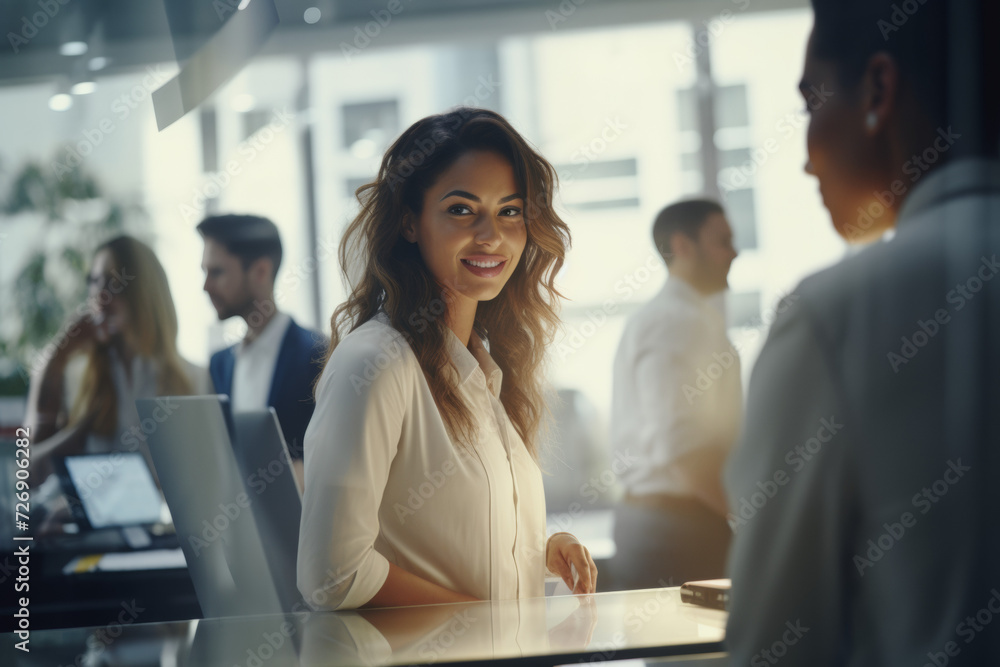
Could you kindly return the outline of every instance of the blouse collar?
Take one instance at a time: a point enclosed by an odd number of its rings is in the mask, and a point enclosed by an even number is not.
[[[464,384],[474,373],[477,369],[481,369],[486,379],[487,386],[494,395],[499,397],[502,383],[502,371],[490,355],[483,341],[474,330],[471,335],[468,347],[464,346],[451,329],[446,328],[447,343],[448,351],[459,377],[459,385]]]

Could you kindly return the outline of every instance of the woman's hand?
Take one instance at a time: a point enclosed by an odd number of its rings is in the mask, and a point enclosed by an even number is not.
[[[556,533],[549,537],[546,549],[546,565],[549,571],[556,573],[561,577],[573,594],[590,594],[596,592],[597,568],[588,550],[571,533]],[[576,581],[574,581],[574,567],[576,574]]]
[[[57,342],[56,355],[60,356],[60,360],[64,362],[74,354],[87,351],[96,343],[103,343],[107,341],[107,333],[97,325],[94,313],[88,309],[70,318],[59,334],[63,338]]]
[[[38,462],[38,444],[55,437],[61,426],[65,425],[63,400],[65,379],[64,374],[71,357],[75,354],[88,351],[96,344],[97,338],[94,321],[88,309],[71,316],[44,352],[39,355],[39,362],[33,370],[29,391],[25,421],[32,431],[33,439],[33,465]]]

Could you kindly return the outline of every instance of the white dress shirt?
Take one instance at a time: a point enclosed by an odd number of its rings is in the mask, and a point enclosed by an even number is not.
[[[727,337],[722,298],[704,297],[682,279],[670,278],[657,296],[631,317],[627,323],[614,360],[611,432],[612,445],[626,460],[635,461],[620,476],[625,487],[632,495],[665,494],[681,496],[694,496],[691,482],[673,464],[682,456],[699,449],[718,448],[730,449],[736,437],[742,408],[739,356]]]
[[[234,349],[235,361],[231,391],[232,412],[242,412],[266,409],[276,363],[282,342],[291,320],[287,314],[278,311],[251,343],[241,342]]]
[[[486,600],[544,596],[545,504],[540,470],[512,425],[499,398],[503,374],[474,332],[467,349],[450,330],[446,344],[457,374],[458,393],[471,410],[478,432],[474,444],[451,439],[415,354],[381,312],[347,336],[337,346],[319,381],[315,411],[305,434],[305,488],[298,555],[298,587],[316,608],[357,608],[370,600],[385,583],[391,562],[409,572],[454,591]]]

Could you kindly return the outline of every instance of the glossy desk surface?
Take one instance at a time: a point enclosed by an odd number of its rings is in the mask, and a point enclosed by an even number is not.
[[[727,614],[682,603],[676,588],[594,594],[590,596],[559,596],[520,600],[480,602],[344,612],[320,612],[144,624],[138,611],[134,622],[119,626],[31,632],[31,655],[15,651],[16,665],[142,664],[261,667],[265,665],[382,665],[437,662],[508,661],[542,664],[710,653],[720,651]],[[8,633],[3,642],[13,644],[17,639]]]

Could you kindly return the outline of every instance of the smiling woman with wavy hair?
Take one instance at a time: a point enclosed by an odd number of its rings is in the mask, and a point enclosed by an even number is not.
[[[597,571],[585,547],[565,532],[545,540],[544,498],[539,468],[537,435],[543,414],[543,361],[558,324],[556,278],[569,244],[569,229],[552,208],[556,172],[498,113],[465,107],[416,122],[387,150],[375,181],[358,189],[361,211],[347,229],[340,248],[341,265],[353,291],[332,316],[332,341],[316,392],[317,408],[306,434],[306,481],[298,566],[299,587],[309,602],[322,609],[543,595],[544,569],[560,574],[576,592],[593,592]]]

